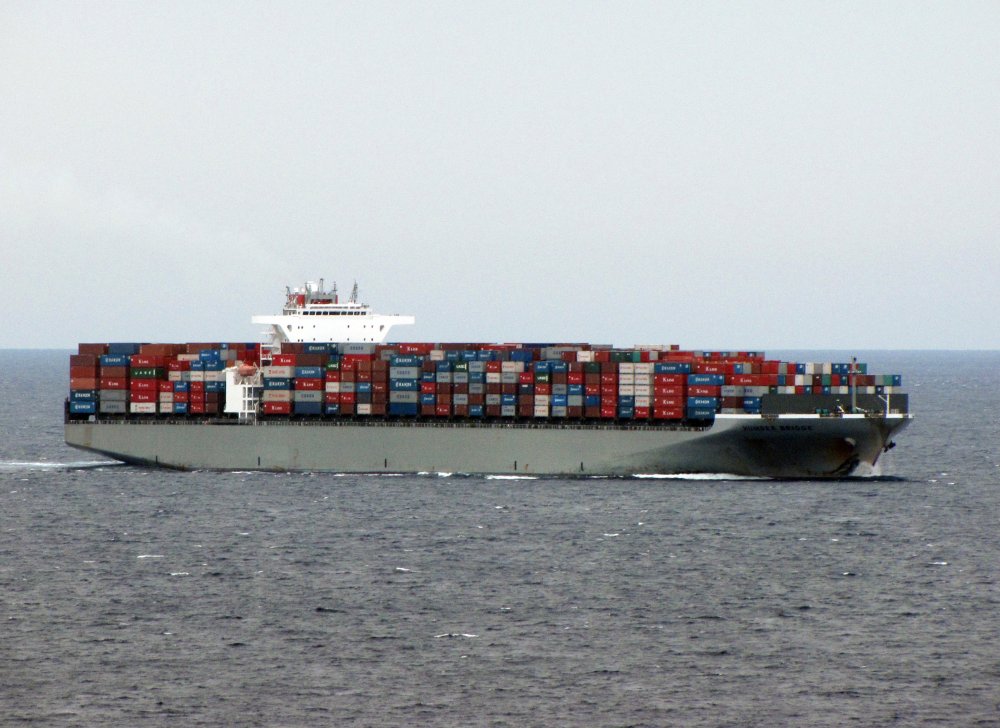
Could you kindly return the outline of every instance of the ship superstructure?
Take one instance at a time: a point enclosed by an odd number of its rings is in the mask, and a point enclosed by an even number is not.
[[[327,292],[322,277],[318,282],[308,281],[301,287],[286,287],[286,299],[281,315],[253,315],[252,323],[271,326],[269,333],[274,344],[285,342],[356,342],[379,343],[384,342],[393,326],[415,324],[415,317],[407,315],[387,315],[375,313],[370,306],[358,301],[358,287],[356,282],[347,301],[340,301],[336,284]]]

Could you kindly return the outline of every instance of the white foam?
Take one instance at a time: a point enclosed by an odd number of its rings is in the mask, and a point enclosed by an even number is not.
[[[494,480],[537,480],[539,476],[519,475],[502,475],[499,474],[495,475],[487,475],[485,479]]]
[[[164,558],[164,555],[152,554],[142,554],[137,556],[138,559],[155,559]]]
[[[745,480],[768,480],[769,478],[758,476],[749,476],[725,473],[690,473],[668,474],[640,474],[638,473],[631,476],[638,479],[671,479],[701,481],[722,481]]]
[[[120,462],[111,460],[103,460],[101,461],[81,461],[61,462],[39,461],[0,461],[0,471],[5,471],[14,472],[24,470],[50,470],[73,469],[83,469],[123,465]]]

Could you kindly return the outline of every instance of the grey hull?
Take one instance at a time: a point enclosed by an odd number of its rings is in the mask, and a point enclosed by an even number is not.
[[[255,424],[139,421],[67,421],[65,429],[66,444],[128,463],[187,469],[355,472],[443,472],[487,474],[608,475],[713,473],[784,478],[840,477],[849,475],[863,464],[874,465],[895,432],[909,423],[907,415],[822,417],[811,415],[785,415],[769,418],[750,415],[718,416],[712,425],[703,429],[605,426],[538,426],[527,424],[472,425],[457,423],[331,423],[263,422]]]

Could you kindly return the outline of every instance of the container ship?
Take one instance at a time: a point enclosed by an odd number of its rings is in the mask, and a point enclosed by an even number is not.
[[[319,281],[287,289],[282,314],[251,317],[269,329],[260,343],[85,343],[69,359],[69,395],[65,403],[65,439],[69,445],[131,464],[182,469],[304,471],[350,473],[456,473],[531,476],[612,476],[721,474],[744,477],[837,478],[870,473],[911,418],[900,375],[873,374],[862,362],[794,362],[767,358],[763,352],[686,351],[675,345],[619,347],[581,343],[385,343],[393,327],[415,323],[412,316],[378,314],[358,300],[356,285],[346,301]]]

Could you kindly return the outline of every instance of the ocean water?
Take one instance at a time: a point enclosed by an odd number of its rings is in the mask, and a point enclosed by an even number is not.
[[[60,726],[345,726],[945,726],[1000,725],[1000,382],[1000,352],[868,352],[862,356],[878,372],[902,372],[917,417],[884,460],[880,477],[834,482],[700,479],[521,479],[429,476],[381,477],[158,471],[108,464],[63,445],[61,411],[69,352],[0,352],[0,724]]]

